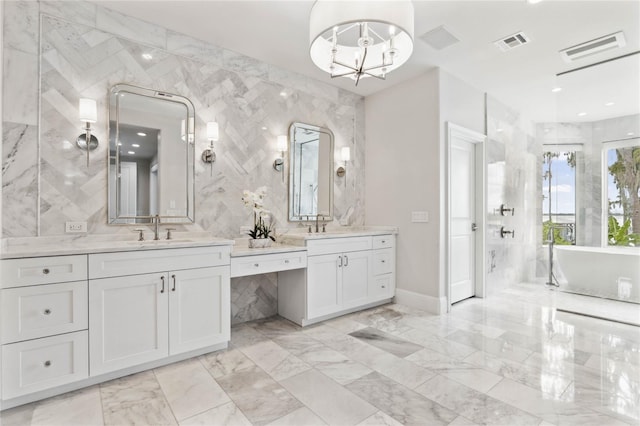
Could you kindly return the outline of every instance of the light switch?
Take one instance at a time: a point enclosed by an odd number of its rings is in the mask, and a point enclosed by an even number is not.
[[[429,220],[429,216],[428,211],[412,211],[411,216],[411,222],[414,223],[427,223]]]

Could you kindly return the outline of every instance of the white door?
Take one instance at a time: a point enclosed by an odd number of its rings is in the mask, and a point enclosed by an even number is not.
[[[371,251],[346,252],[342,256],[343,260],[342,273],[342,308],[348,308],[365,304],[369,301],[368,288],[369,286],[368,279],[371,274]]]
[[[475,208],[475,144],[464,140],[453,133],[450,142],[450,196],[450,230],[449,243],[451,299],[451,303],[455,303],[461,300],[474,296],[475,292],[475,231],[476,227]]]
[[[213,267],[178,271],[169,273],[169,354],[173,355],[229,341],[230,337],[230,304],[229,267]]]
[[[168,356],[168,274],[155,273],[111,278],[89,280],[89,309],[90,375],[93,376],[163,358]]]
[[[120,192],[119,203],[119,215],[124,216],[137,216],[137,164],[134,162],[121,162],[120,169],[120,184],[119,188]],[[130,219],[126,221],[134,224],[134,219]]]
[[[312,319],[333,313],[339,311],[341,307],[341,297],[340,288],[342,276],[342,267],[340,267],[341,258],[341,254],[327,254],[329,255],[309,256],[307,262],[307,318]]]

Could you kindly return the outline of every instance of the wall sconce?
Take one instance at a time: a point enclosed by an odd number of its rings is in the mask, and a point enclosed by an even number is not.
[[[282,172],[284,182],[284,156],[287,149],[287,144],[288,140],[286,135],[279,135],[277,138],[277,149],[280,153],[280,157],[275,159],[273,163],[273,168],[277,171]]]
[[[183,119],[181,122],[181,139],[184,141],[188,140],[189,143],[193,143],[195,139],[194,135],[195,127],[195,117],[188,117],[188,128],[187,125],[187,120]],[[186,137],[188,132],[188,138]]]
[[[344,165],[339,167],[336,172],[337,176],[340,177],[344,177],[346,174],[346,166],[348,161],[350,161],[350,147],[342,147],[341,150],[341,158],[344,163]]]
[[[79,135],[76,140],[77,147],[87,151],[87,168],[89,165],[89,152],[97,148],[99,143],[96,137],[91,134],[91,123],[95,123],[97,120],[97,110],[96,101],[92,99],[82,98],[79,101],[79,115],[80,121],[85,122],[85,133]]]
[[[202,153],[201,157],[203,162],[207,164],[211,164],[211,177],[213,172],[213,166],[212,166],[216,159],[216,155],[213,149],[213,141],[217,142],[219,139],[219,127],[217,122],[207,122],[206,128],[207,138],[210,144],[209,148],[205,149]]]

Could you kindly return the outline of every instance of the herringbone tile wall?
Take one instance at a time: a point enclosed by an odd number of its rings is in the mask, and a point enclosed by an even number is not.
[[[278,229],[283,230],[292,225],[287,221],[287,184],[271,166],[277,155],[276,136],[286,133],[291,122],[298,121],[331,128],[335,135],[335,153],[343,146],[351,146],[352,160],[347,177],[335,179],[335,224],[360,225],[364,223],[363,195],[364,171],[364,102],[362,97],[271,65],[112,11],[87,2],[13,1],[4,3],[4,69],[2,229],[4,238],[63,235],[65,221],[87,221],[89,234],[130,233],[130,227],[107,225],[107,93],[112,84],[125,83],[176,93],[191,98],[196,110],[196,159],[208,144],[205,135],[205,122],[214,120],[220,123],[220,140],[216,145],[217,160],[213,165],[213,177],[208,166],[196,160],[196,223],[179,227],[186,231],[209,231],[220,237],[235,238],[241,236],[239,227],[250,225],[252,219],[241,203],[241,191],[265,185],[270,189],[266,205],[274,214]],[[241,283],[234,296],[235,322],[273,313],[276,283],[273,277],[266,276]],[[83,125],[78,120],[77,101],[81,96],[98,100],[98,121],[93,127],[101,143],[87,168],[85,153],[77,149],[74,142]],[[142,53],[150,53],[154,59],[143,60]]]

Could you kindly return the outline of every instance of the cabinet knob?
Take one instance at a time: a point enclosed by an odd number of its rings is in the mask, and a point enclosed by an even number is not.
[[[52,313],[51,309],[48,308],[44,310],[44,314],[46,315],[50,315]]]
[[[50,367],[52,363],[50,362],[52,361],[48,360],[44,362],[44,366],[46,367]]]
[[[254,265],[255,267],[259,267],[259,263],[255,263]]]
[[[381,260],[381,263],[385,263],[386,261],[385,260]]]
[[[385,285],[382,285],[381,288],[384,288],[382,289],[386,288]]]
[[[288,264],[289,262],[288,258],[287,260],[284,261],[285,264]]]
[[[50,269],[48,268],[44,268],[43,270],[43,274],[45,274],[45,275],[50,273]]]
[[[386,243],[386,240],[382,240],[381,243],[384,244]]]

